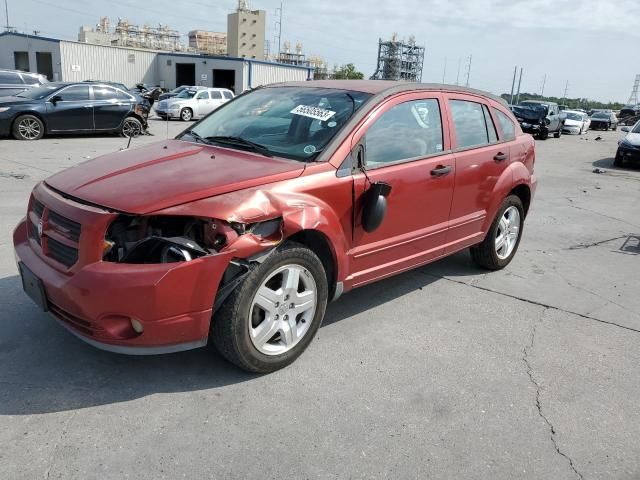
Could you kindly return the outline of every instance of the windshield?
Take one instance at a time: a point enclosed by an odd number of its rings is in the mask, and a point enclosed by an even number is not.
[[[57,90],[63,87],[64,85],[49,83],[50,84],[43,85],[37,88],[32,89],[24,91],[16,95],[17,97],[33,99],[39,100],[44,98],[48,96]]]
[[[172,93],[176,93],[176,94],[181,92],[188,88],[189,87],[184,86],[180,86],[172,90]]]
[[[583,119],[583,114],[574,112],[566,112],[566,118],[571,120],[582,121]]]
[[[234,137],[266,147],[273,154],[287,158],[307,161],[313,159],[329,142],[343,126],[371,95],[367,93],[334,89],[299,87],[262,88],[238,97],[210,115],[193,128],[194,133],[205,140],[212,137]]]
[[[543,104],[522,102],[519,106],[523,107],[527,107],[541,112],[545,112],[548,110],[548,106]]]
[[[633,129],[632,128],[631,133],[640,133],[640,122],[637,122]]]
[[[610,114],[609,113],[601,112],[597,112],[592,115],[592,118],[604,118],[606,119],[610,118]]]
[[[194,95],[198,92],[195,90],[184,90],[178,95],[174,98],[190,99],[194,97]]]

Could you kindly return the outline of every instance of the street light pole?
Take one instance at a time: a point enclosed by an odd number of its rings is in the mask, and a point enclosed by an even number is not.
[[[6,21],[5,30],[8,32],[10,29],[9,19],[8,4],[8,0],[5,0],[5,7]]]

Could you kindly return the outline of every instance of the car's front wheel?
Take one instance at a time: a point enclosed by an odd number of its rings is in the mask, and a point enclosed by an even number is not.
[[[37,117],[33,115],[22,115],[16,119],[13,125],[13,137],[19,140],[37,140],[43,137],[45,128],[43,122]]]
[[[183,108],[180,113],[180,116],[181,120],[186,121],[190,121],[193,117],[193,111],[189,108]]]
[[[212,321],[210,336],[217,349],[224,357],[244,370],[260,373],[268,373],[287,366],[300,356],[312,340],[324,317],[328,295],[327,277],[320,259],[310,250],[299,244],[289,243],[267,257],[263,263],[254,267],[244,281],[227,299]]]
[[[472,259],[480,266],[490,270],[498,270],[507,266],[513,258],[519,246],[524,224],[524,210],[522,202],[518,196],[512,195],[506,197],[498,211],[483,242],[471,248]]]

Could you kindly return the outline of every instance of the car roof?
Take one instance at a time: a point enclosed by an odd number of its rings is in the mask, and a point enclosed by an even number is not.
[[[549,101],[531,100],[524,100],[520,103],[531,103],[535,104],[552,105],[558,105],[557,103]]]
[[[266,88],[279,87],[298,87],[321,88],[356,91],[376,95],[389,95],[397,93],[414,91],[455,92],[465,93],[484,96],[502,104],[506,107],[507,103],[504,99],[488,92],[471,88],[453,85],[432,83],[406,82],[387,80],[313,80],[309,81],[288,82],[272,84]]]

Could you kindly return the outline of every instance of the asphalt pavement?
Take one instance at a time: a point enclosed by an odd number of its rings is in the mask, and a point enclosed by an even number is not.
[[[477,269],[466,252],[350,293],[328,307],[326,319],[309,349],[289,368],[264,376],[246,374],[223,360],[212,348],[155,357],[131,357],[101,352],[81,342],[36,308],[22,292],[12,250],[11,231],[25,212],[30,191],[37,182],[68,166],[126,147],[126,140],[114,136],[49,138],[36,142],[0,141],[0,479],[162,479],[195,478],[230,479],[274,478],[513,479],[629,479],[640,478],[640,355],[637,342],[640,338],[640,216],[640,170],[613,168],[612,159],[620,132],[592,132],[537,142],[539,186],[516,258],[506,270],[490,273]],[[186,123],[151,121],[153,136],[134,139],[131,148],[177,134]]]

